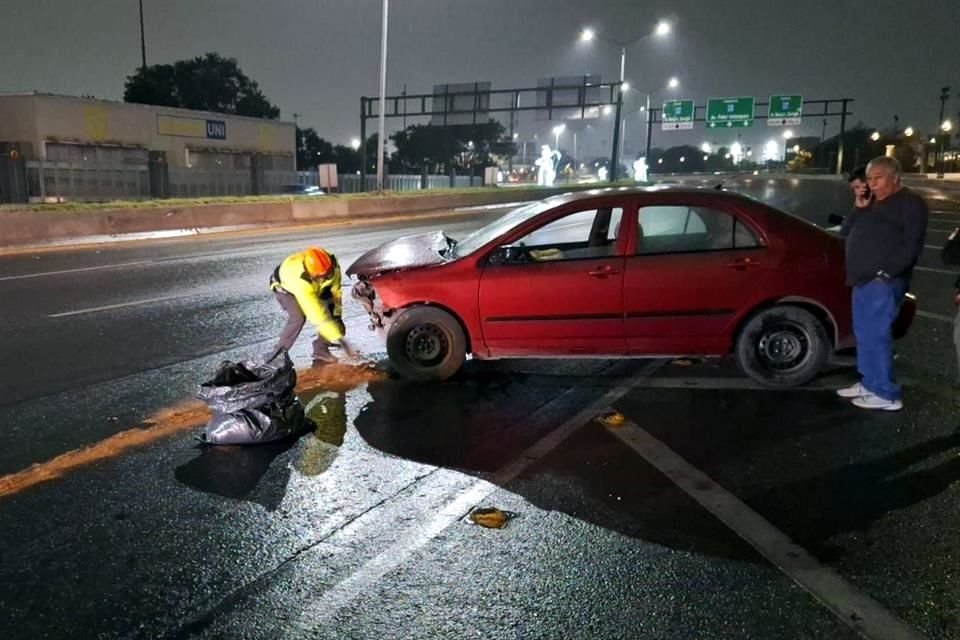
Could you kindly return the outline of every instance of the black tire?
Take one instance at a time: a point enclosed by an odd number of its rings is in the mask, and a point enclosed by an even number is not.
[[[414,380],[429,381],[444,380],[454,375],[464,363],[466,352],[466,338],[458,321],[450,314],[440,309],[426,306],[408,308],[391,324],[386,341],[388,355],[392,365],[403,377]]]
[[[783,305],[764,310],[751,318],[742,329],[736,341],[734,352],[737,364],[744,373],[763,385],[778,388],[796,387],[810,381],[825,364],[829,355],[831,342],[823,325],[811,312],[799,307]]]

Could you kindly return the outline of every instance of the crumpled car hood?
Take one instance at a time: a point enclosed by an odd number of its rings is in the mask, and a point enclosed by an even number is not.
[[[441,231],[400,238],[385,243],[365,253],[350,265],[346,273],[352,276],[370,277],[387,272],[439,264],[448,260],[440,253],[449,249],[448,237]]]

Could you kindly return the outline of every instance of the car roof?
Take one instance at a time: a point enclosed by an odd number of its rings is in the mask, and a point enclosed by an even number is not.
[[[713,187],[677,185],[673,184],[660,184],[649,186],[634,186],[606,187],[565,193],[550,197],[550,201],[559,205],[596,197],[648,194],[703,195],[707,194],[727,198],[744,200],[753,203],[763,204],[762,202],[748,195],[738,192],[725,189],[717,189]]]

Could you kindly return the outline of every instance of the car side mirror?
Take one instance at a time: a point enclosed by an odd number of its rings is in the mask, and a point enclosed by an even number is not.
[[[840,225],[844,222],[845,216],[835,213],[831,213],[828,217],[828,224],[832,226],[836,225]]]
[[[487,263],[493,265],[509,264],[521,261],[524,249],[517,246],[500,246],[493,250],[488,256]]]

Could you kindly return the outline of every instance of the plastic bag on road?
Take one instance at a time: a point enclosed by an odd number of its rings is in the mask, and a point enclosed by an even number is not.
[[[240,410],[262,406],[292,393],[296,382],[296,371],[285,349],[270,354],[263,360],[249,360],[238,363],[226,361],[220,364],[213,379],[200,385],[198,397],[206,403],[213,411],[223,413],[233,413]]]
[[[285,350],[280,350],[261,360],[251,360],[235,363],[229,361],[221,363],[213,379],[200,385],[198,397],[206,403],[214,413],[201,435],[202,441],[212,444],[249,444],[270,442],[301,434],[311,429],[313,425],[305,415],[302,404],[295,394],[296,374],[293,364]]]

